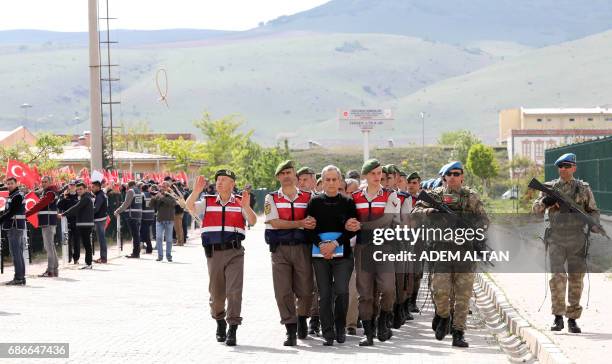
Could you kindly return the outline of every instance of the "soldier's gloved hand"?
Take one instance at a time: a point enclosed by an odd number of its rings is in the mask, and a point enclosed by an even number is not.
[[[556,202],[556,201],[553,197],[549,196],[547,196],[543,198],[542,203],[547,207],[549,207],[555,204]]]

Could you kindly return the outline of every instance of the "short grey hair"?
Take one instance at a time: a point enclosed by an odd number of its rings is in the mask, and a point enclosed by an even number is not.
[[[321,174],[321,178],[323,179],[325,174],[326,173],[330,171],[335,171],[338,175],[338,179],[342,180],[342,175],[341,170],[337,167],[333,165],[326,165],[322,170]]]
[[[348,178],[345,180],[347,187],[347,188],[352,185],[357,185],[358,188],[360,183],[358,180],[352,178]]]

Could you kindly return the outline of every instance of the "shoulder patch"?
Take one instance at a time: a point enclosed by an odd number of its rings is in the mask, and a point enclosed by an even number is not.
[[[264,214],[267,215],[271,212],[271,204],[268,202],[267,201],[264,205]]]

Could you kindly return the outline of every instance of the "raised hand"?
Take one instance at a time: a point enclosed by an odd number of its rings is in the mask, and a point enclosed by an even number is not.
[[[206,185],[206,179],[205,177],[200,175],[200,176],[197,177],[194,184],[193,191],[192,193],[196,193],[198,195],[203,191]]]

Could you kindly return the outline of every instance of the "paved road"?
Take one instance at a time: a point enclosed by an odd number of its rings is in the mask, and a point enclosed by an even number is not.
[[[284,328],[280,324],[273,293],[269,253],[263,239],[263,225],[259,224],[247,234],[243,311],[244,322],[238,331],[238,347],[231,348],[216,342],[214,336],[215,322],[209,317],[206,266],[203,250],[197,238],[174,250],[174,263],[155,262],[155,255],[146,255],[142,260],[114,259],[107,265],[95,265],[92,271],[82,271],[70,267],[61,271],[58,279],[28,278],[28,287],[0,287],[0,342],[70,342],[70,362],[79,363],[88,362],[97,363],[138,362],[157,363],[216,362],[227,360],[234,362],[353,362],[358,359],[373,362],[459,362],[463,360],[477,363],[508,362],[507,358],[476,314],[470,317],[467,339],[472,346],[467,350],[452,348],[449,336],[442,342],[436,341],[430,328],[431,308],[400,330],[395,330],[393,340],[367,348],[357,347],[359,337],[348,336],[346,344],[323,348],[321,338],[311,338],[298,342],[299,347],[283,348]],[[9,279],[13,274],[9,267],[2,278]],[[40,273],[32,269],[31,274]]]

